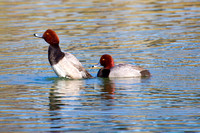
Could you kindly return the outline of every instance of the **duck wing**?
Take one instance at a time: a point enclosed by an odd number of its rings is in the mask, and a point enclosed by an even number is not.
[[[109,77],[142,77],[147,75],[149,71],[139,66],[134,65],[130,64],[120,64],[116,65],[112,68],[111,68],[110,72]]]
[[[82,78],[92,78],[92,77],[89,73],[82,65],[78,59],[73,55],[69,53],[65,53],[65,57],[67,57],[67,58],[74,68],[76,68],[81,75]]]

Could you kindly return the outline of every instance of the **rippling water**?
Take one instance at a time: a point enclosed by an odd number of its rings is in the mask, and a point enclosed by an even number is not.
[[[77,0],[75,1],[65,0],[55,1],[51,0],[31,1],[20,0],[16,1],[9,0],[0,2],[0,70],[0,132],[51,132],[55,131],[60,132],[79,132],[83,131],[88,132],[200,132],[200,64],[200,2],[197,0],[188,1],[184,0],[167,0],[163,1],[153,0],[148,1],[130,0],[89,0],[85,2]],[[98,70],[90,68],[92,65],[97,63],[101,55],[107,53],[112,55],[116,63],[128,63],[140,65],[150,70],[153,76],[147,79],[134,78],[108,79],[97,78],[82,80],[68,80],[57,78],[49,65],[47,58],[47,49],[48,45],[44,41],[34,37],[33,33],[42,33],[49,28],[54,29],[60,37],[62,50],[73,53],[83,64],[94,77]]]

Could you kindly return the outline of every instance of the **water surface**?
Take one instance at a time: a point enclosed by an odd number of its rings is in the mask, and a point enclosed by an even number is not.
[[[0,70],[0,132],[51,132],[55,131],[60,132],[103,132],[200,132],[200,70],[200,52],[199,48],[200,44],[200,3],[198,0],[188,1],[171,0],[159,1],[155,0],[147,1],[111,0],[107,1],[103,0],[90,0],[86,2],[77,0],[73,1],[68,0],[56,1],[51,0],[31,1],[21,0],[17,1],[8,0],[0,2]],[[42,33],[49,28],[54,29],[59,36],[62,50],[70,52],[76,56],[82,63],[87,70],[95,77],[94,79],[70,80],[59,78],[55,75],[48,62],[47,55],[48,44],[44,41],[34,37],[34,33]],[[97,70],[90,67],[97,63],[101,55],[106,53],[112,55],[116,63],[127,63],[139,65],[150,70],[152,77],[143,79],[139,78],[122,78],[108,79],[96,78]]]

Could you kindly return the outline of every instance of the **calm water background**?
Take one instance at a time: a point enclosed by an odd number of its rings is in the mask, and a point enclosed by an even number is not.
[[[157,0],[87,0],[86,2],[78,0],[43,0],[39,1],[31,0],[19,0],[15,1],[11,0],[2,0],[0,4],[0,117],[0,132],[49,132],[53,131],[62,132],[79,132],[83,131],[88,132],[200,132],[200,38],[200,0],[167,0],[163,1]],[[107,53],[111,54],[117,63],[128,63],[140,65],[150,70],[153,76],[147,79],[133,78],[111,79],[105,79],[99,78],[79,80],[66,80],[58,78],[54,73],[49,65],[47,58],[47,52],[48,44],[44,41],[34,37],[33,33],[42,33],[49,28],[54,29],[60,37],[62,51],[72,52],[83,64],[86,69],[95,77],[98,70],[89,67],[97,63],[101,55]]]

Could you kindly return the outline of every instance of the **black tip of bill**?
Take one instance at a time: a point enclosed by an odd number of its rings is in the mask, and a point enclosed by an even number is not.
[[[32,34],[36,37],[41,38],[43,37],[39,35],[35,33],[36,34]]]
[[[97,67],[101,67],[101,64],[99,63],[97,64],[92,66],[92,68]]]

